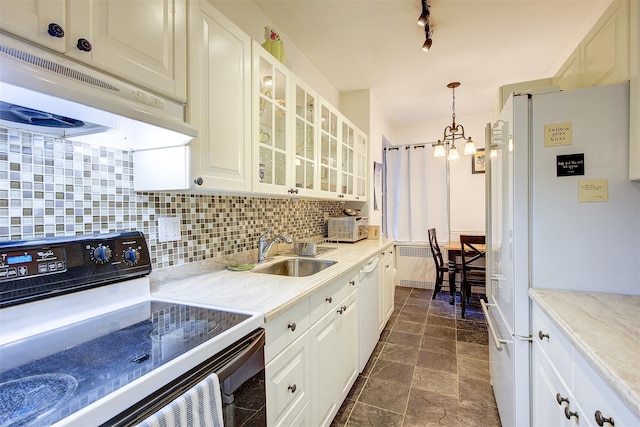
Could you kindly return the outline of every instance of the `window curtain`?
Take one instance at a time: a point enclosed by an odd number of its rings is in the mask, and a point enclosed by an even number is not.
[[[411,145],[385,148],[385,153],[387,210],[385,219],[388,237],[400,242],[407,242],[418,243],[428,242],[428,228],[435,228],[439,241],[447,241],[449,233],[447,199],[446,159],[433,157],[430,144],[423,145]]]

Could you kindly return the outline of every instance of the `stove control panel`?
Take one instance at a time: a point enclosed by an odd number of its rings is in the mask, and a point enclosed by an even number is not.
[[[150,256],[144,235],[140,232],[115,233],[21,241],[0,242],[0,308],[8,301],[32,297],[41,298],[61,292],[70,292],[77,289],[99,286],[149,274],[151,270]]]

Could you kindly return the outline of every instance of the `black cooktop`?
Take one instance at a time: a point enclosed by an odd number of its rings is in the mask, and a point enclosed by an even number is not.
[[[251,316],[166,302],[148,301],[68,326],[11,343],[0,347],[0,425],[49,425],[66,417],[120,388],[243,321]]]

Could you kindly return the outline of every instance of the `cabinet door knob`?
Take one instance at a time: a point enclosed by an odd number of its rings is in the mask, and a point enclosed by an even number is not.
[[[295,331],[296,329],[296,324],[294,323],[289,323],[288,326],[289,329],[291,329],[291,331]]]
[[[48,27],[48,34],[53,37],[59,38],[63,38],[65,34],[63,28],[59,25],[56,23],[50,23]]]
[[[550,337],[549,334],[546,334],[541,331],[539,331],[538,336],[540,340],[543,340],[545,337],[548,341]]]
[[[288,390],[292,391],[291,392],[291,393],[295,393],[297,388],[296,384],[293,384],[288,386]]]
[[[603,416],[600,410],[596,410],[594,416],[595,420],[598,425],[602,427],[605,423],[609,423],[611,426],[615,426],[614,420],[612,417],[606,418]]]
[[[562,405],[563,402],[569,403],[569,399],[564,397],[562,397],[560,393],[557,393],[556,396],[556,400],[559,405]]]
[[[578,413],[574,411],[570,411],[569,407],[567,405],[564,410],[565,417],[569,420],[573,417],[575,416],[577,420],[579,417]]]
[[[327,297],[325,300],[326,302],[331,303],[332,303],[332,297]]]
[[[198,177],[194,179],[194,184],[198,185],[202,185],[203,183],[203,179],[202,177]]]
[[[342,314],[343,312],[344,311],[342,307],[338,309],[337,312],[338,314]]]
[[[92,48],[91,44],[87,39],[81,38],[77,40],[77,48],[82,51],[87,52],[91,52]]]

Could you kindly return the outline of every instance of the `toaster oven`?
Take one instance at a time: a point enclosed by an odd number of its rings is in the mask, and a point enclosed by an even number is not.
[[[368,218],[364,217],[348,216],[340,216],[338,217],[330,217],[328,220],[328,238],[342,242],[354,242],[368,238]]]

